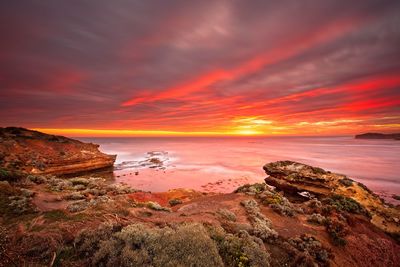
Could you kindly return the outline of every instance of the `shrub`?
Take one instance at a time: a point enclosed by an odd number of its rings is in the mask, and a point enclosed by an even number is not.
[[[327,219],[324,215],[323,217],[322,215],[317,213],[313,213],[313,214],[307,217],[307,221],[313,223],[320,225],[326,224],[325,223]]]
[[[35,261],[50,261],[50,260],[60,243],[61,236],[56,235],[58,234],[36,233],[27,233],[19,238],[17,241],[19,247],[19,251],[20,251],[22,255]]]
[[[343,238],[347,235],[348,231],[344,223],[341,222],[337,220],[327,220],[326,223],[326,230],[331,238],[331,239],[333,243],[334,244],[338,246],[345,246],[348,242]]]
[[[261,200],[262,204],[267,205],[273,209],[273,210],[282,215],[287,216],[293,216],[295,215],[295,211],[292,204],[289,201],[289,200],[280,194],[276,192],[268,191],[266,191],[258,195],[258,197]]]
[[[242,231],[238,234],[235,235],[231,234],[227,234],[221,229],[214,228],[211,232],[212,239],[216,242],[218,249],[220,255],[223,261],[225,266],[268,266],[270,261],[270,256],[266,250],[261,240],[255,237],[250,236],[246,231]]]
[[[272,229],[272,225],[270,221],[261,213],[257,203],[255,200],[251,199],[247,200],[242,200],[241,205],[245,208],[248,215],[249,220],[253,226],[252,233],[253,234],[258,237],[267,242],[269,242],[277,238],[278,235],[276,231]]]
[[[35,211],[35,207],[33,205],[31,201],[31,198],[23,196],[17,195],[19,196],[12,196],[8,198],[9,200],[9,205],[8,203],[9,211],[10,212],[16,214],[21,214],[33,212]]]
[[[353,185],[353,180],[346,177],[344,178],[339,180],[339,184],[340,183],[346,187],[349,187]]]
[[[169,205],[171,206],[175,206],[183,203],[182,200],[178,199],[170,199],[169,201]]]
[[[231,221],[236,221],[236,217],[235,213],[232,212],[226,209],[219,209],[217,212],[218,215],[224,219]]]
[[[91,256],[90,261],[93,266],[223,266],[222,260],[218,253],[217,247],[204,227],[199,224],[186,224],[178,226],[175,228],[166,227],[161,229],[157,228],[151,228],[142,224],[131,224],[120,231],[112,233],[109,229],[107,232],[101,232],[99,236],[91,234],[82,239],[77,242],[79,251],[84,251]]]
[[[261,200],[262,204],[266,205],[273,204],[283,204],[284,200],[284,197],[278,193],[266,191],[267,192],[264,192],[258,196]]]
[[[241,186],[234,191],[234,193],[244,193],[252,195],[261,193],[267,189],[267,185],[264,183],[257,183],[253,184],[246,184],[242,186]]]
[[[11,177],[12,176],[10,171],[6,170],[7,169],[0,168],[0,180],[9,180]]]
[[[146,204],[147,207],[154,210],[159,211],[165,211],[170,212],[171,210],[169,208],[161,206],[160,204],[156,202],[148,201]]]
[[[295,211],[290,206],[278,204],[271,204],[270,206],[273,210],[282,215],[291,217],[295,215]]]
[[[358,214],[365,213],[365,209],[356,201],[354,199],[350,198],[340,195],[335,194],[328,198],[327,198],[322,201],[326,204],[334,206],[337,210],[341,211],[345,211],[351,213],[356,213]]]
[[[101,225],[96,229],[86,229],[81,231],[75,239],[74,245],[77,249],[78,253],[82,256],[87,256],[91,255],[97,251],[100,247],[100,241],[107,240],[111,238],[115,232],[120,231],[123,227],[119,224],[112,224],[106,223]]]
[[[43,213],[43,217],[47,220],[53,221],[68,220],[69,218],[67,214],[62,210],[52,210]]]
[[[67,208],[70,212],[74,213],[75,212],[79,212],[84,210],[88,208],[90,203],[85,200],[78,200],[80,201],[76,201],[68,205]]]
[[[81,177],[74,177],[76,178],[72,178],[68,180],[73,184],[71,185],[82,185],[86,186],[89,185],[90,182],[89,179],[88,179]]]
[[[309,255],[315,260],[320,263],[327,263],[332,256],[331,252],[325,249],[321,244],[315,237],[307,235],[302,235],[301,237],[297,238],[291,238],[288,242],[297,249]]]
[[[0,168],[0,180],[10,181],[11,182],[16,181],[22,177],[23,177],[23,174],[21,172],[17,171],[12,171],[4,168]]]
[[[367,186],[359,182],[357,182],[358,185],[366,191],[371,194],[374,194]]]
[[[28,174],[27,179],[34,183],[39,184],[47,183],[45,182],[47,181],[46,177],[39,175],[29,175]]]

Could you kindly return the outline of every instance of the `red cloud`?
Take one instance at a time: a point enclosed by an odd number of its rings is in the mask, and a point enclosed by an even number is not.
[[[126,101],[121,104],[123,107],[135,105],[142,102],[149,102],[180,97],[203,89],[219,81],[231,79],[237,79],[249,74],[256,72],[267,65],[276,63],[289,58],[306,50],[311,47],[315,46],[344,34],[356,27],[360,20],[353,19],[349,20],[337,21],[324,26],[305,36],[295,36],[287,40],[282,44],[274,49],[265,52],[252,58],[229,70],[215,70],[199,76],[193,80],[183,83],[177,86],[168,88],[157,94],[152,96],[142,97],[136,97]]]

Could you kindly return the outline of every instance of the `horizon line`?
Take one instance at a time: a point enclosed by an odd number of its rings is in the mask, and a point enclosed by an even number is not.
[[[338,136],[353,136],[358,133],[330,134],[311,134],[301,133],[297,134],[289,133],[268,133],[253,131],[194,131],[190,132],[180,131],[154,130],[137,130],[115,129],[92,129],[70,128],[29,128],[29,129],[53,135],[62,135],[70,137],[268,137],[287,136],[300,137],[302,136],[307,137]]]

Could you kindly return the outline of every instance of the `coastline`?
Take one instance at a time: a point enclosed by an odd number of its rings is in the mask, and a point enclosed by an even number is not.
[[[400,259],[400,208],[386,203],[374,194],[365,186],[342,175],[292,161],[278,161],[263,165],[267,176],[265,182],[241,186],[231,193],[201,192],[189,189],[176,189],[158,193],[142,191],[125,184],[97,177],[91,173],[81,176],[68,177],[51,174],[34,174],[23,167],[18,175],[3,169],[0,184],[0,207],[2,214],[0,221],[0,266],[18,265],[27,263],[54,266],[96,266],[100,265],[137,266],[148,265],[163,266],[167,264],[184,265],[195,263],[199,266],[273,266],[289,265],[322,266],[396,266]],[[147,161],[139,162],[147,168],[162,170],[162,161],[149,157]]]

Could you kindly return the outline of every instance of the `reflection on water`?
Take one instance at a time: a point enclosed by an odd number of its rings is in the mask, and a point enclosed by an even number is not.
[[[356,180],[365,184],[382,195],[400,194],[400,167],[398,163],[400,156],[400,141],[392,140],[357,140],[351,137],[244,137],[219,138],[191,137],[179,138],[165,137],[162,138],[80,138],[84,141],[88,141],[100,144],[102,151],[111,154],[117,154],[117,167],[114,173],[117,181],[125,182],[139,189],[154,191],[163,191],[174,188],[191,188],[204,191],[229,192],[241,184],[252,182],[262,181],[265,176],[262,166],[268,162],[280,160],[292,160],[324,168],[331,171],[345,174]]]

